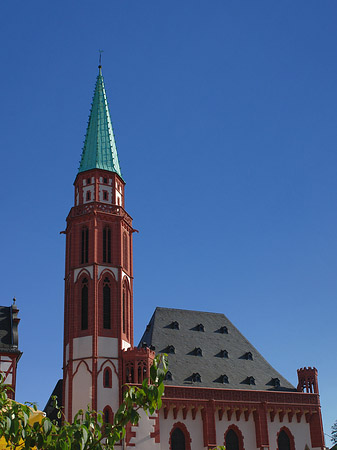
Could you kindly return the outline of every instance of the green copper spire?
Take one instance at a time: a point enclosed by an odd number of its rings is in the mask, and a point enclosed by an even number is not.
[[[114,172],[121,176],[120,168],[110,115],[107,100],[101,68],[99,65],[99,72],[96,83],[89,119],[79,170],[79,173],[91,169],[102,169]]]

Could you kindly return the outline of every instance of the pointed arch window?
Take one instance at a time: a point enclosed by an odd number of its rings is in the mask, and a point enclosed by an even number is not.
[[[88,262],[88,258],[89,240],[89,231],[88,227],[84,227],[83,229],[82,227],[81,238],[81,263],[83,264]]]
[[[125,270],[127,270],[128,272],[129,266],[128,249],[128,238],[126,232],[124,232],[123,235],[123,263]]]
[[[226,447],[227,450],[240,450],[239,445],[239,440],[237,435],[233,429],[230,429],[226,435],[225,443]]]
[[[103,328],[106,329],[111,329],[111,285],[110,281],[108,277],[105,277],[103,281]]]
[[[81,329],[83,330],[87,330],[88,328],[88,282],[87,278],[82,279],[81,298]]]
[[[294,438],[288,428],[284,427],[283,426],[277,436],[277,450],[294,450],[295,448]]]
[[[174,425],[170,434],[169,445],[170,443],[170,450],[191,450],[191,440],[190,435],[184,423],[179,422],[175,424]]]
[[[226,450],[244,450],[244,447],[243,436],[239,428],[235,425],[231,425],[227,430],[225,434],[225,446]]]
[[[108,367],[107,366],[104,370],[103,375],[103,387],[106,388],[111,388],[112,386],[112,373],[110,368]]]
[[[109,424],[113,424],[113,413],[111,408],[109,407],[111,406],[106,406],[103,410],[103,415],[104,423]]]
[[[103,262],[110,263],[111,263],[111,230],[109,227],[105,227],[103,230]]]
[[[129,304],[129,295],[128,286],[126,282],[123,283],[122,302],[122,326],[123,332],[127,337],[128,339],[129,335],[129,330],[128,317],[130,305]]]

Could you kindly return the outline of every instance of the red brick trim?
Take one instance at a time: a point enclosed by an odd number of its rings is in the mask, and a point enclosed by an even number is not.
[[[150,417],[150,419],[154,419],[155,421],[154,427],[154,431],[150,433],[150,437],[155,439],[155,443],[160,443],[160,425],[159,414],[157,411],[157,415],[154,417]]]

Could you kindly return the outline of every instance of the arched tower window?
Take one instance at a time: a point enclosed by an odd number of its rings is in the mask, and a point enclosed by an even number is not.
[[[83,330],[87,330],[88,328],[88,282],[87,278],[82,279],[81,298],[81,329]]]
[[[186,426],[182,423],[179,422],[175,424],[174,425],[170,434],[170,442],[169,440],[170,446],[170,450],[191,450],[191,439]]]
[[[123,307],[122,314],[122,320],[123,332],[125,335],[126,331],[126,317],[127,299],[127,288],[125,282],[123,285],[123,290],[122,297],[123,295],[122,302],[122,309]]]
[[[103,262],[110,263],[111,263],[111,230],[109,227],[105,227],[103,230]]]
[[[277,450],[295,450],[294,438],[293,437],[290,431],[285,427],[282,427],[280,431],[277,436]]]
[[[123,235],[123,264],[125,269],[128,270],[129,266],[128,255],[128,238],[126,232],[124,232]]]
[[[89,230],[87,227],[83,227],[85,228],[82,228],[81,237],[81,264],[86,263],[88,262],[88,258],[89,238]]]
[[[111,388],[112,386],[112,373],[110,368],[108,367],[107,366],[104,370],[103,375],[103,387],[106,388]]]
[[[103,283],[103,328],[106,329],[111,329],[111,292],[110,281],[108,277],[105,277]]]
[[[104,423],[108,423],[113,424],[113,413],[110,407],[111,406],[106,406],[103,410],[103,417]]]

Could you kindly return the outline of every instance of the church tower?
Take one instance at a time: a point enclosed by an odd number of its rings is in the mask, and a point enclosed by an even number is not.
[[[122,352],[133,345],[133,296],[132,219],[125,210],[125,182],[122,178],[101,68],[100,65],[97,78],[79,170],[74,183],[75,190],[74,203],[67,218],[66,239],[64,349],[63,374],[63,402],[66,419],[71,421],[78,410],[87,408],[88,404],[95,410],[103,411],[107,422],[112,420],[113,412],[117,410],[120,401],[122,380]]]

